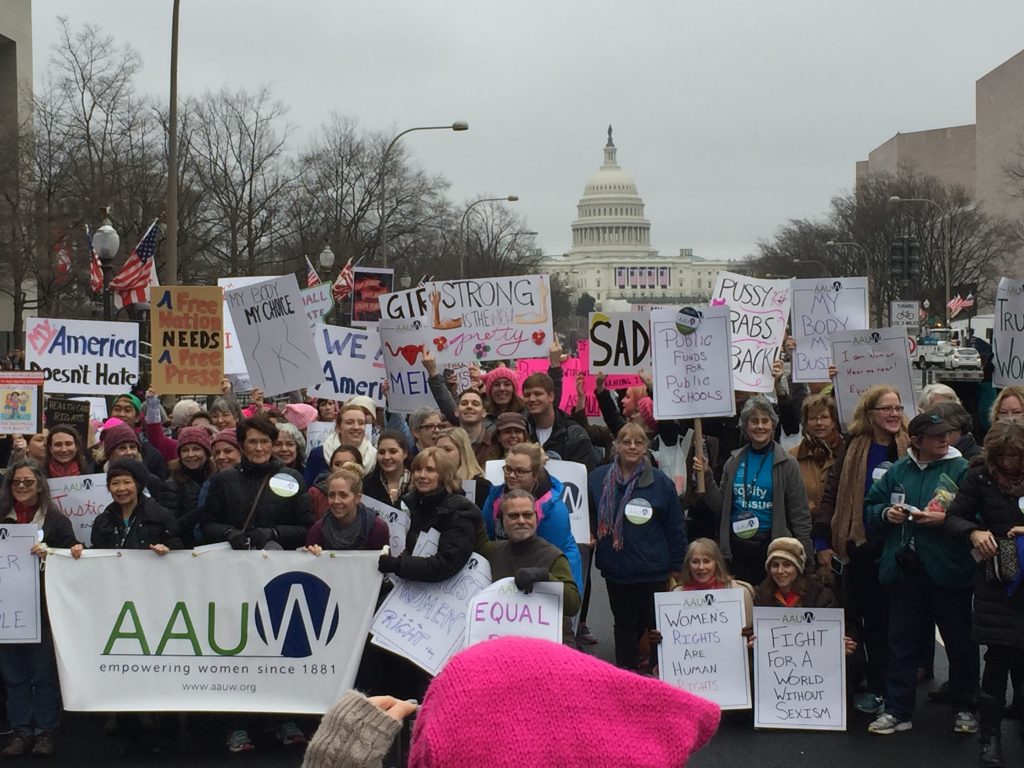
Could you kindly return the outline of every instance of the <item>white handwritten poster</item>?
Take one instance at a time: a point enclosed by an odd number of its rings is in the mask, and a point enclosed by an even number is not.
[[[792,280],[792,314],[791,331],[796,343],[792,367],[792,380],[796,382],[829,382],[828,369],[832,362],[830,339],[838,331],[860,329],[868,326],[868,286],[866,277],[847,278],[816,278]]]
[[[38,524],[0,524],[0,643],[37,643],[41,641],[39,560],[30,550],[37,543]]]
[[[845,623],[842,609],[774,608],[755,607],[753,611],[754,624],[755,694],[754,728],[824,730],[846,730]]]
[[[293,273],[227,291],[225,298],[234,323],[237,343],[244,357],[252,386],[263,390],[265,395],[270,396],[304,388],[323,375],[299,293],[298,283]]]
[[[536,582],[530,595],[517,590],[513,576],[499,580],[481,590],[470,600],[468,612],[465,647],[499,637],[513,636],[548,640],[555,643],[562,643],[564,586],[562,582]]]
[[[51,496],[60,509],[71,521],[75,537],[86,546],[90,544],[94,520],[113,500],[107,488],[105,473],[51,478],[48,481]]]
[[[589,368],[592,373],[602,372],[608,374],[635,374],[641,368],[650,369],[650,312],[625,312],[621,313],[589,313]]]
[[[790,313],[790,280],[765,280],[723,271],[718,274],[710,303],[711,307],[728,306],[730,313],[733,386],[735,390],[747,392],[771,392],[774,388],[774,380],[771,372],[772,364],[780,357],[787,319]]]
[[[651,314],[651,337],[654,389],[654,417],[658,419],[728,416],[736,414],[733,387],[735,371],[728,356],[722,352],[730,348],[731,326],[729,307],[716,306],[697,309],[691,308],[654,310]]]
[[[993,386],[999,388],[1019,384],[1024,378],[1024,280],[1002,277],[997,287],[992,345],[994,370],[992,381]]]
[[[333,286],[329,283],[322,283],[315,286],[306,288],[300,290],[300,295],[304,311],[311,330],[315,332],[318,327],[323,324],[323,318],[335,306],[331,290]]]
[[[131,322],[105,322],[29,317],[26,322],[26,362],[29,369],[43,371],[45,375],[44,390],[48,393],[59,393],[101,395],[116,395],[130,390],[137,383],[139,367],[139,325]]]
[[[364,494],[361,503],[369,509],[373,510],[387,524],[389,532],[389,546],[391,555],[397,556],[404,552],[407,534],[410,523],[410,514],[408,510],[403,508],[397,508]]]
[[[355,395],[369,396],[376,405],[383,407],[385,403],[382,387],[386,374],[381,352],[380,336],[376,328],[359,329],[321,324],[314,329],[313,340],[323,370],[319,382],[310,393],[315,397],[344,401]]]
[[[908,338],[903,327],[835,332],[832,336],[832,348],[837,372],[834,391],[842,423],[850,423],[857,403],[863,393],[874,384],[889,384],[897,389],[908,420],[916,414],[912,374],[908,351]]]
[[[388,397],[388,407],[392,412],[409,414],[421,407],[437,407],[428,387],[428,377],[421,358],[424,345],[429,343],[429,331],[423,327],[422,319],[392,319],[382,317],[377,326],[380,337],[382,354],[389,386]]]
[[[234,375],[247,375],[246,365],[237,341],[237,336],[233,320],[225,298],[225,307],[223,315],[224,342],[225,346],[224,353],[225,374]],[[255,284],[277,276],[238,276],[232,277],[218,278],[217,285],[226,291]]]
[[[749,709],[752,705],[749,677],[749,667],[746,639],[741,633],[745,622],[743,589],[731,589],[655,592],[656,627],[663,637],[659,649],[659,674],[663,681],[715,702],[723,709]]]

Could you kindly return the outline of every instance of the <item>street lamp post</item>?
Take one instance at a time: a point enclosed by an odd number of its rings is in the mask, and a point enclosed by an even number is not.
[[[112,298],[110,290],[113,262],[117,254],[120,243],[120,237],[110,220],[110,207],[100,207],[100,213],[102,220],[101,224],[92,237],[93,245],[101,265],[103,277],[103,316],[105,321],[110,321],[112,317]]]
[[[949,306],[951,295],[951,268],[952,246],[952,224],[950,220],[949,226],[949,239],[944,256],[945,312],[945,327],[950,328],[950,310]],[[888,198],[888,203],[892,204],[915,203],[924,203],[932,206],[939,212],[940,230],[941,235],[941,219],[948,216],[939,204],[930,199],[922,198],[904,198],[894,195]]]
[[[836,241],[830,240],[825,243],[826,248],[852,247],[860,251],[864,258],[866,275],[868,287],[868,305],[869,325],[871,314],[871,302],[870,302],[872,278],[872,273],[869,255],[866,249],[861,245],[854,241]]]
[[[332,269],[335,261],[335,255],[329,245],[330,244],[326,244],[318,257],[318,261],[320,265],[326,272],[329,278],[328,282],[330,286],[328,290],[331,291],[333,299],[333,281],[330,270]],[[332,312],[337,325],[337,308],[332,301]]]
[[[516,195],[508,195],[504,197],[492,197],[479,199],[470,204],[466,209],[461,219],[459,228],[460,238],[463,247],[460,251],[459,268],[459,279],[465,279],[465,255],[467,248],[467,240],[465,229],[468,216],[472,209],[478,205],[489,202],[517,202],[520,198]]]
[[[827,267],[822,263],[820,261],[807,259],[794,259],[792,263],[796,266],[807,264],[812,264],[816,265],[822,269],[824,276],[829,276],[829,271]]]
[[[407,129],[400,132],[389,143],[382,156],[381,165],[380,186],[381,208],[381,245],[382,257],[381,261],[382,267],[387,268],[388,264],[388,249],[386,200],[386,179],[387,165],[391,152],[398,141],[405,135],[414,131],[435,130],[449,130],[459,132],[469,130],[469,124],[464,121],[456,121],[449,125],[431,126],[420,126]]]

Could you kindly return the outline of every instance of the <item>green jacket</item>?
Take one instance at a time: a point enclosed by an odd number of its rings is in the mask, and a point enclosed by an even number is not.
[[[944,526],[921,526],[909,521],[899,524],[890,523],[882,518],[883,511],[890,506],[890,496],[895,486],[902,485],[905,493],[905,503],[924,509],[934,496],[942,474],[946,475],[959,486],[965,474],[968,463],[955,448],[950,448],[945,458],[922,467],[910,453],[894,463],[884,476],[873,484],[865,498],[868,528],[884,535],[885,541],[880,563],[880,581],[883,585],[894,586],[903,582],[903,571],[897,560],[897,552],[913,543],[917,556],[929,580],[937,586],[966,588],[972,586],[975,564],[969,553],[970,547],[962,541],[948,539]]]

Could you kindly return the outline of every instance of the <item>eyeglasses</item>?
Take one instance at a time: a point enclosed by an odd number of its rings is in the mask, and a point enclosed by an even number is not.
[[[420,429],[424,429],[433,431],[437,431],[443,429],[443,425],[439,423],[433,424],[422,424]]]
[[[506,465],[501,468],[505,475],[509,475],[517,477],[521,477],[532,474],[533,470],[530,468],[525,469],[512,467]]]
[[[896,414],[903,413],[905,409],[902,405],[893,406],[875,407],[870,410],[874,411],[883,412],[892,414]]]
[[[31,487],[35,486],[37,482],[35,478],[22,479],[12,478],[11,483],[12,487]]]

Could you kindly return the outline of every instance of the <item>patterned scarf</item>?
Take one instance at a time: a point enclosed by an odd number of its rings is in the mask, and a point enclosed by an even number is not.
[[[643,459],[627,478],[623,478],[619,461],[613,461],[604,481],[598,505],[598,524],[597,539],[602,539],[611,533],[613,538],[613,548],[617,551],[622,549],[624,544],[622,533],[625,507],[632,494],[641,474],[648,468],[647,460]],[[620,496],[616,496],[620,486],[624,486]]]

